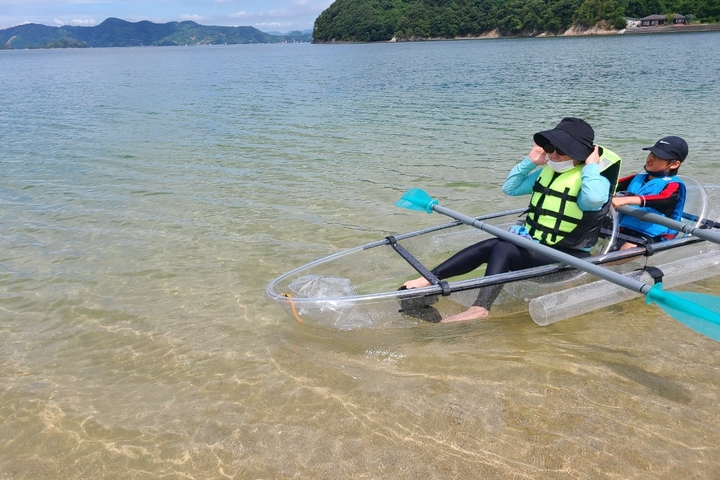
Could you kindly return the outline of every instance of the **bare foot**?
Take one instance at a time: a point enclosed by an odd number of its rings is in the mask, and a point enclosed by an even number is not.
[[[441,323],[449,323],[465,321],[474,320],[487,317],[489,315],[489,311],[486,308],[478,306],[471,306],[467,311],[446,318],[441,320]]]
[[[605,266],[612,266],[619,265],[630,262],[634,259],[633,257],[629,257],[627,258],[618,260],[611,262],[605,264]],[[637,247],[638,245],[629,242],[625,242],[617,251],[621,251],[631,249]]]
[[[428,280],[423,277],[419,277],[419,278],[405,282],[403,285],[406,289],[418,288],[425,287],[431,285],[431,284]]]

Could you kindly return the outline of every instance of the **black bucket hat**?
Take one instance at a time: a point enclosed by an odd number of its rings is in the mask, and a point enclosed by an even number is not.
[[[682,162],[686,159],[689,150],[686,141],[680,137],[672,136],[668,136],[662,138],[656,142],[654,146],[645,148],[642,150],[648,150],[658,157],[664,160],[678,160]]]
[[[592,152],[594,147],[594,131],[590,125],[582,119],[570,117],[565,117],[561,121],[554,129],[539,132],[534,135],[534,140],[536,144],[545,149],[548,144],[552,145],[574,159],[584,162]]]

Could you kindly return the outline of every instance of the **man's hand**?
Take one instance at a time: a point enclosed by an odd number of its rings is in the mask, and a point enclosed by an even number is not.
[[[641,197],[637,196],[629,196],[617,197],[617,196],[612,198],[612,204],[613,208],[616,208],[627,205],[635,205],[639,206],[642,204]]]

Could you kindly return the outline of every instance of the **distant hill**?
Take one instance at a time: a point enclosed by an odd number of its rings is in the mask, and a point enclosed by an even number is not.
[[[301,42],[312,42],[312,35],[298,31],[282,35],[271,35],[249,26],[234,27],[218,26],[205,26],[189,21],[158,24],[148,21],[143,21],[134,23],[115,18],[108,18],[99,25],[91,27],[68,26],[54,27],[37,24],[27,24],[0,30],[0,49],[54,48],[160,46],[242,44]]]
[[[338,42],[366,42],[396,40],[421,40],[425,39],[488,36],[535,36],[543,33],[560,34],[572,29],[576,31],[586,31],[592,28],[597,31],[610,31],[623,29],[626,25],[625,17],[640,18],[652,14],[674,14],[691,15],[694,19],[704,22],[720,22],[720,0],[336,0],[316,18],[313,38],[315,43]]]
[[[285,33],[277,31],[268,31],[264,33],[266,33],[270,35],[282,36],[287,35],[294,35],[299,33],[299,34],[312,36],[312,29],[307,29],[309,30],[296,31],[288,32],[290,33]]]

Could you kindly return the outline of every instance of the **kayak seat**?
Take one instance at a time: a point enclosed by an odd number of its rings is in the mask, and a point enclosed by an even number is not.
[[[709,205],[707,192],[702,184],[691,177],[679,175],[686,187],[686,199],[683,212],[682,222],[690,226],[695,227],[700,227],[707,217]],[[680,232],[677,237],[684,236],[684,233]]]
[[[683,176],[677,176],[682,179],[686,187],[686,197],[682,219],[683,223],[693,227],[698,227],[703,223],[706,217],[708,208],[708,197],[706,191],[702,185],[691,177]],[[610,245],[612,247],[616,241],[621,240],[629,241],[637,245],[646,245],[655,242],[648,237],[636,237],[620,232],[616,232],[613,241]],[[603,252],[598,250],[596,254],[607,253],[607,250]],[[681,232],[675,238],[681,237],[685,234]]]
[[[590,251],[593,256],[608,253],[616,243],[619,229],[617,212],[611,207],[603,220],[599,237],[597,242],[591,249]]]

